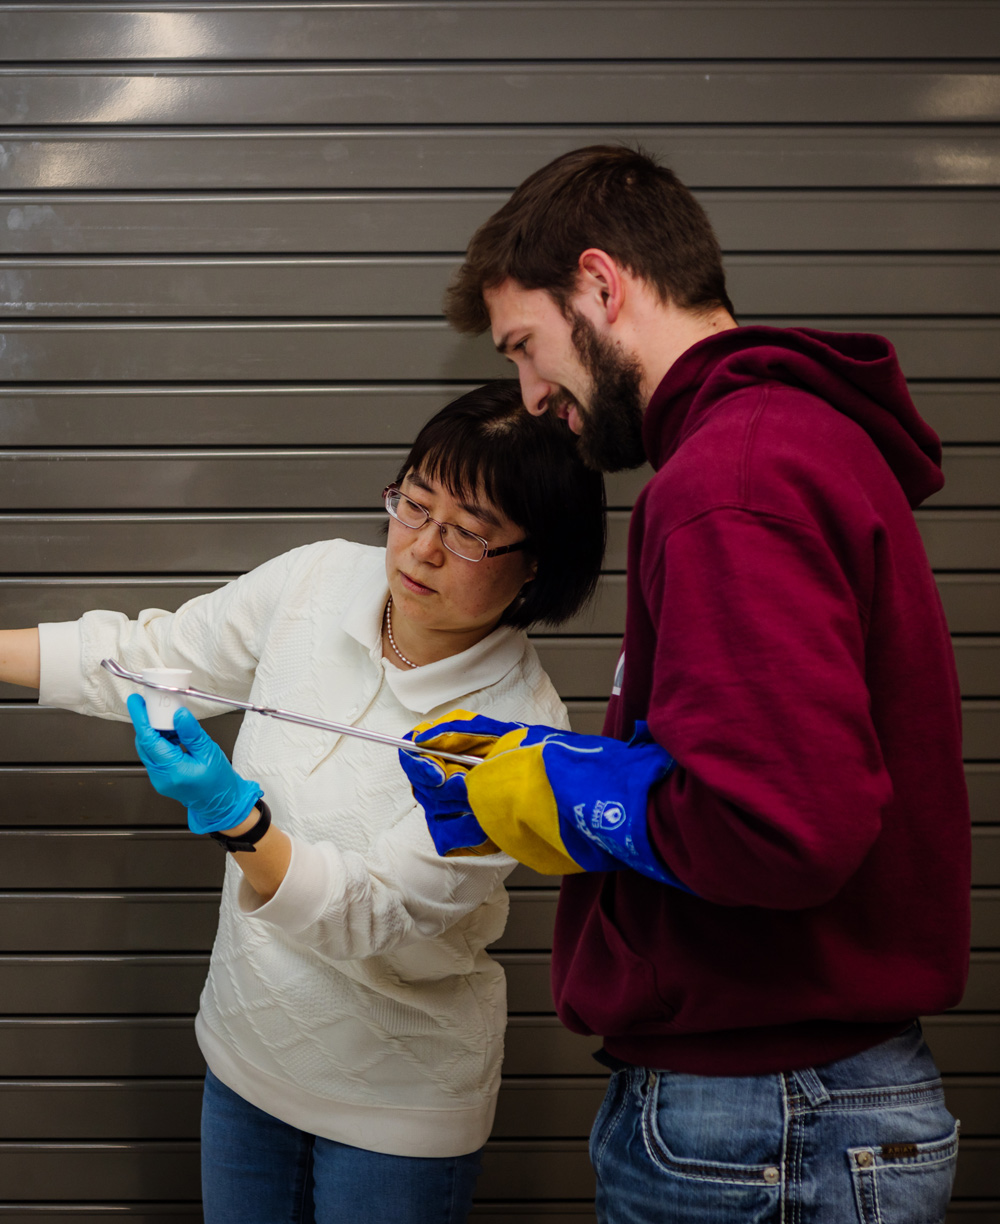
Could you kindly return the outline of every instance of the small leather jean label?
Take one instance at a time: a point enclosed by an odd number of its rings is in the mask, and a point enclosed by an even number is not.
[[[915,1157],[918,1153],[918,1149],[917,1144],[903,1143],[881,1145],[881,1154],[882,1158],[888,1160],[905,1159]]]

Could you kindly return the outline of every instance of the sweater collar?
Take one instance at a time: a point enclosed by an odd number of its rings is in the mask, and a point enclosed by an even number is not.
[[[385,574],[384,550],[378,550],[373,566],[340,617],[340,628],[365,648],[376,665],[383,667],[389,687],[401,704],[417,713],[425,714],[441,705],[454,705],[464,695],[487,687],[499,681],[519,662],[526,648],[527,640],[523,632],[508,626],[500,626],[470,648],[444,659],[412,669],[398,669],[382,658],[381,645],[382,623],[389,590]]]

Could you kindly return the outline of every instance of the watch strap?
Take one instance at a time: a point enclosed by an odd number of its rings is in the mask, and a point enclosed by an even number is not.
[[[216,841],[229,853],[242,852],[256,853],[255,844],[264,836],[271,824],[271,812],[267,805],[261,797],[255,805],[259,809],[260,813],[258,820],[250,829],[235,837],[216,831],[209,834],[212,839]]]

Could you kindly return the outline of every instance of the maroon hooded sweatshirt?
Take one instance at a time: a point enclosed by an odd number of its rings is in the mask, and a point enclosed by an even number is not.
[[[629,870],[569,876],[563,881],[554,939],[553,986],[559,1016],[574,1031],[602,1035],[607,1052],[627,1063],[708,1075],[759,1074],[816,1065],[851,1055],[900,1031],[917,1016],[957,1005],[964,989],[969,949],[970,827],[962,763],[959,691],[947,623],[911,509],[942,487],[939,439],[916,413],[891,345],[881,337],[755,327],[727,331],[698,343],[678,359],[652,397],[644,419],[644,444],[655,473],[636,503],[630,527],[626,634],[604,733],[625,740],[642,719],[678,766],[651,795],[648,820],[652,845],[692,895]]]

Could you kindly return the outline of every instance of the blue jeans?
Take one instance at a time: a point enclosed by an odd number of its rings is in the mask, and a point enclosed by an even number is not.
[[[202,1111],[202,1187],[205,1224],[330,1224],[334,1221],[348,1221],[352,1224],[461,1224],[466,1220],[480,1166],[481,1151],[455,1158],[416,1158],[375,1153],[300,1131],[252,1105],[207,1072]]]
[[[938,1072],[916,1024],[900,1035],[858,1055],[804,1071],[748,1077],[707,1077],[624,1066],[615,1072],[591,1133],[590,1154],[598,1179],[597,1214],[602,1224],[925,1224],[942,1224],[950,1196],[958,1150],[958,1125],[946,1109]]]

